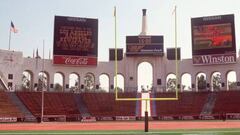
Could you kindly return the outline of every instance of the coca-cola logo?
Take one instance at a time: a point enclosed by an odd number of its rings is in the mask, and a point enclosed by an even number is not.
[[[64,57],[65,61],[65,64],[76,65],[87,65],[88,63],[88,58],[80,58],[68,57]]]

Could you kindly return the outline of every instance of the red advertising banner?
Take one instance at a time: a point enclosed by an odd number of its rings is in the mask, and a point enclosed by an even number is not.
[[[53,60],[55,63],[53,64],[66,65],[79,66],[79,65],[83,66],[81,65],[97,65],[97,59],[96,57],[92,57],[76,56],[68,56],[64,55],[66,56],[55,55],[53,58]]]
[[[223,54],[207,55],[194,55],[193,58],[193,64],[196,65],[202,65],[217,64],[225,64],[236,63],[236,54],[234,53],[230,54]]]

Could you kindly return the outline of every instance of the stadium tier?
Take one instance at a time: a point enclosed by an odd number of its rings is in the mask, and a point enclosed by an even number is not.
[[[58,121],[61,116],[61,121],[76,121],[81,120],[85,117],[93,117],[97,120],[119,120],[119,117],[128,118],[134,118],[134,120],[139,119],[141,110],[141,103],[138,101],[115,101],[115,93],[70,93],[44,92],[44,121]],[[151,101],[151,117],[162,120],[177,119],[219,119],[228,117],[232,119],[238,119],[240,112],[239,102],[240,95],[240,91],[224,91],[214,92],[206,91],[204,92],[185,92],[179,93],[179,100],[173,101]],[[14,121],[27,121],[27,117],[33,116],[36,120],[40,118],[42,106],[41,107],[42,99],[41,92],[0,92],[0,121],[6,122],[6,119],[14,119]],[[126,98],[140,97],[141,93],[130,92],[132,93],[119,93],[119,97]],[[151,97],[173,97],[175,93],[167,92],[169,93],[150,93]]]

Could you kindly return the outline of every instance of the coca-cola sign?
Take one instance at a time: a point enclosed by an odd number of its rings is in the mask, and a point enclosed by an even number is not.
[[[53,59],[54,63],[54,64],[67,65],[77,66],[88,65],[97,65],[97,59],[94,57],[90,57],[74,56],[61,56],[55,55]]]

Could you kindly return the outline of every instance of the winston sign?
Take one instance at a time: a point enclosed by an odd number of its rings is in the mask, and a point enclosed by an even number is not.
[[[235,63],[236,61],[236,54],[228,54],[220,55],[222,54],[219,54],[215,55],[202,55],[196,56],[198,55],[193,56],[193,64],[195,65],[199,65],[214,64],[224,64]]]

